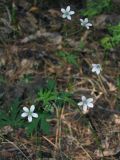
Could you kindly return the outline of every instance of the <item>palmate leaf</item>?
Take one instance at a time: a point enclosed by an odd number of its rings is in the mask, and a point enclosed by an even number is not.
[[[19,99],[16,99],[16,100],[12,102],[10,107],[10,111],[9,115],[11,120],[15,121],[17,117],[18,113],[20,109],[19,107],[20,103]]]
[[[21,100],[17,99],[13,101],[10,106],[10,110],[8,114],[9,118],[9,125],[11,125],[13,127],[19,127],[23,125],[23,120],[20,119],[20,117],[19,113],[20,109],[19,104],[20,106],[20,101]]]
[[[77,61],[77,57],[74,53],[70,52],[71,53],[67,52],[61,51],[57,53],[58,56],[62,58],[68,63],[77,67],[79,67]]]
[[[34,120],[30,123],[27,122],[25,125],[26,129],[28,135],[30,135],[35,132],[37,132],[40,124],[40,115],[39,113],[38,118],[32,119]]]
[[[47,83],[47,89],[53,91],[55,90],[57,85],[55,80],[51,79],[49,79]]]
[[[61,106],[59,107],[65,106],[63,105],[67,103],[68,104],[74,105],[75,103],[73,99],[71,98],[71,94],[66,92],[61,92],[59,93],[58,93],[56,101],[57,106]]]
[[[20,109],[19,106],[20,102],[18,99],[14,100],[11,104],[9,108],[11,109],[6,113],[2,111],[0,111],[0,128],[5,127],[3,126],[9,125],[13,127],[23,126],[22,125],[22,120],[20,119],[20,115],[18,113]]]
[[[85,9],[81,11],[81,15],[85,16],[86,17],[90,17],[90,18],[104,12],[105,11],[106,12],[111,10],[112,8],[112,4],[111,6],[112,2],[111,0],[88,0],[86,5],[87,5],[86,9]]]
[[[50,126],[48,122],[47,121],[48,118],[50,118],[50,115],[47,113],[43,112],[41,115],[40,120],[41,118],[41,126],[40,126],[42,131],[46,134],[50,134]]]
[[[4,126],[8,125],[9,121],[9,117],[5,114],[5,112],[0,111],[0,128],[4,127]]]
[[[38,93],[37,97],[37,101],[42,101],[44,105],[45,105],[54,100],[56,96],[56,93],[54,91],[41,89]]]
[[[38,118],[35,119],[35,117],[31,123],[26,123],[25,125],[27,130],[26,130],[28,135],[30,135],[36,132],[36,133],[41,131],[46,134],[49,134],[50,132],[50,126],[48,122],[47,123],[46,119],[49,119],[47,118],[51,116],[47,113],[43,112],[39,114]]]

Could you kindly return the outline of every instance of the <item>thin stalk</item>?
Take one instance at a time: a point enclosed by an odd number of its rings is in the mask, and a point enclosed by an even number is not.
[[[107,93],[107,92],[105,88],[102,80],[101,75],[98,75],[98,77],[101,87],[103,90],[106,95]]]
[[[96,140],[96,142],[104,158],[104,156],[103,149],[101,145],[101,141],[98,134],[97,135],[97,130],[95,126],[92,121],[91,116],[88,114],[86,114],[86,117],[90,124],[92,131],[93,134]]]

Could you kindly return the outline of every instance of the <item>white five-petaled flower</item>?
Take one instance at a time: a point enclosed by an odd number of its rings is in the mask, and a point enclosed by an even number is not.
[[[92,23],[89,23],[88,18],[84,18],[86,19],[80,19],[81,25],[87,28],[88,30],[92,25]]]
[[[28,117],[28,122],[32,122],[32,117],[37,118],[38,118],[38,114],[36,113],[34,113],[35,107],[33,104],[30,108],[30,109],[26,107],[23,107],[23,111],[24,111],[21,115],[21,117],[25,118],[23,117]]]
[[[102,70],[101,65],[99,64],[92,64],[92,72],[96,72],[97,75],[99,75]]]
[[[83,113],[87,113],[89,110],[89,108],[93,108],[94,107],[93,102],[93,98],[88,98],[88,99],[84,96],[81,97],[82,101],[78,103],[78,106],[83,106]]]
[[[62,8],[61,9],[62,14],[63,13],[62,17],[64,18],[68,18],[66,19],[71,20],[71,14],[72,16],[75,12],[70,10],[70,5],[69,7],[68,5],[66,9]]]

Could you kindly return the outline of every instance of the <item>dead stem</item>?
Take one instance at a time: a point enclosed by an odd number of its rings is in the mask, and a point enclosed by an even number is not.
[[[107,94],[107,92],[105,88],[102,80],[101,75],[98,75],[98,78],[101,85],[101,87],[105,94]]]
[[[16,144],[12,142],[7,139],[6,140],[5,138],[6,142],[1,142],[4,143],[8,143],[12,145],[18,150],[19,150],[22,155],[28,160],[31,160],[29,159],[28,158],[23,152]]]
[[[90,160],[94,160],[93,159],[90,155],[84,148],[81,144],[80,147],[90,159]]]
[[[57,146],[51,141],[46,137],[44,136],[42,136],[45,140],[49,142],[56,150],[57,148]]]

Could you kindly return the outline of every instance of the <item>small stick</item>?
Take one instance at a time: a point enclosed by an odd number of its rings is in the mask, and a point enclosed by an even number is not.
[[[98,108],[104,111],[109,112],[113,114],[120,114],[120,111],[116,110],[112,110],[105,108],[101,107],[103,106],[98,106]]]
[[[8,143],[12,145],[18,150],[19,150],[22,155],[28,160],[31,160],[28,158],[27,157],[19,147],[15,144],[7,139],[4,139],[8,142],[1,142],[4,143]]]

